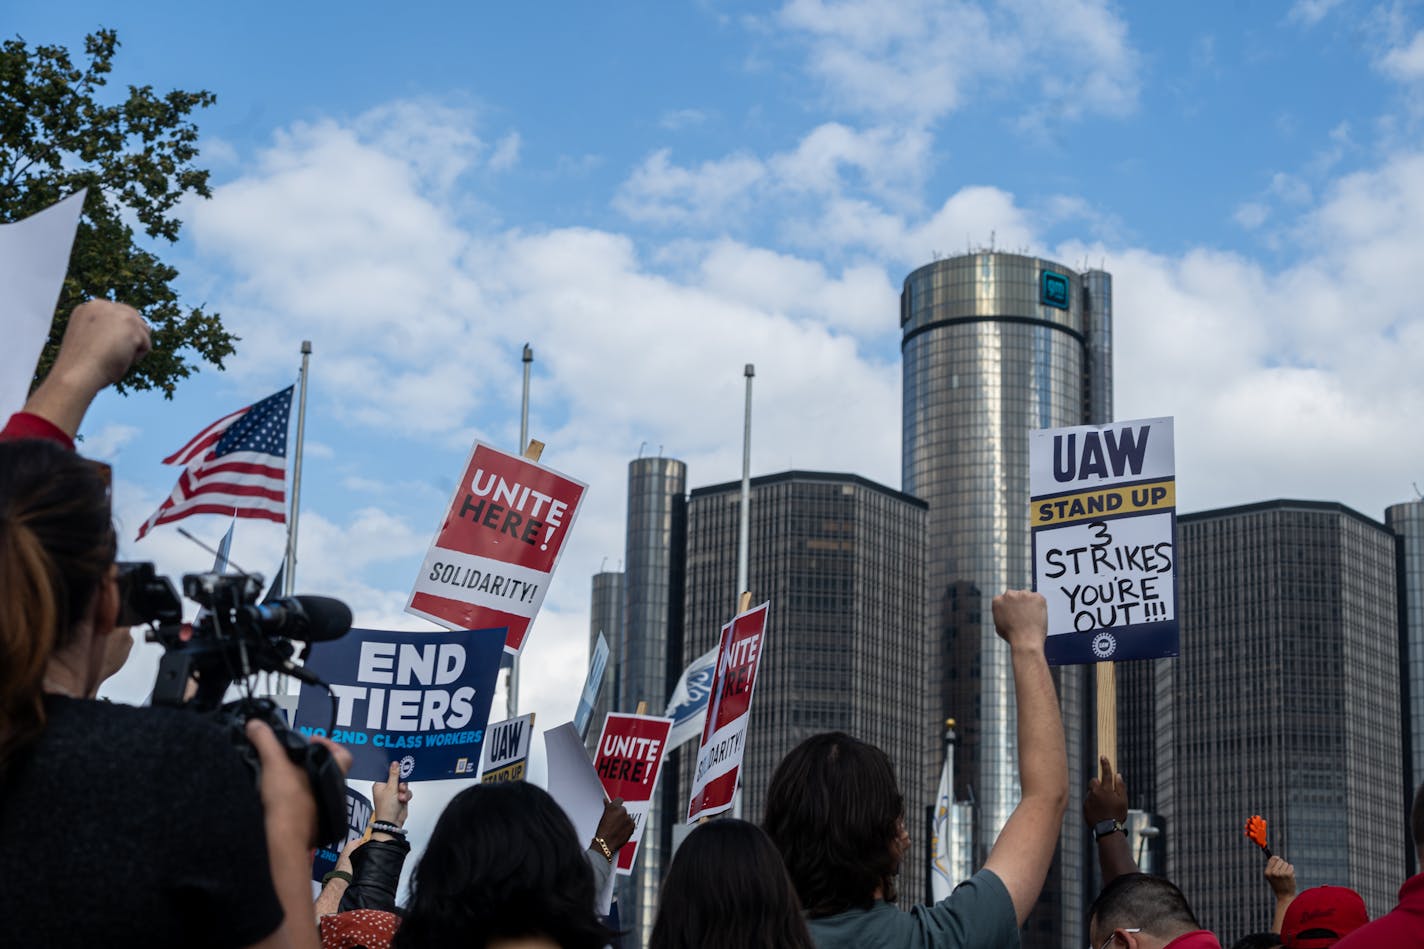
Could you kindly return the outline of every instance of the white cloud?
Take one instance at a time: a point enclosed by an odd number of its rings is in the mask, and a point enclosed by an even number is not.
[[[1133,112],[1137,101],[1139,56],[1130,44],[1125,22],[1102,0],[1013,0],[992,5],[955,0],[789,0],[777,14],[777,23],[806,39],[811,73],[825,82],[835,106],[872,116],[892,116],[926,124],[960,107],[968,98],[1028,89],[1025,120],[1034,124],[1078,118],[1090,112],[1118,116]]]
[[[648,157],[630,176],[614,199],[614,207],[633,221],[665,225],[706,224],[737,217],[749,209],[749,196],[754,187],[766,177],[767,169],[761,160],[748,154],[735,154],[719,159],[701,162],[696,168],[685,168],[672,163],[670,149],[660,149]]]
[[[1287,16],[1288,20],[1302,24],[1308,27],[1316,24],[1344,1],[1342,0],[1295,0]]]
[[[489,169],[496,171],[503,171],[514,167],[518,161],[523,140],[517,131],[506,134],[497,144],[488,162]]]
[[[658,121],[659,126],[670,131],[679,131],[683,129],[702,125],[708,120],[708,114],[703,110],[692,108],[684,108],[668,111],[662,114]]]
[[[1406,43],[1395,46],[1382,55],[1379,61],[1380,68],[1393,78],[1403,82],[1412,82],[1424,79],[1424,30],[1420,30]]]

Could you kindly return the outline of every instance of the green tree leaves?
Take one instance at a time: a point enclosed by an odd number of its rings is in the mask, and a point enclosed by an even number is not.
[[[208,171],[196,167],[198,130],[189,114],[215,102],[210,91],[155,93],[151,86],[129,86],[127,98],[113,103],[102,96],[119,43],[115,31],[101,29],[85,38],[86,63],[76,67],[65,47],[27,45],[20,37],[0,43],[0,222],[20,220],[85,187],[89,189],[51,332],[35,376],[38,381],[51,366],[71,310],[86,299],[104,296],[139,308],[152,327],[154,350],[119,383],[120,390],[159,388],[170,398],[177,384],[206,362],[221,368],[237,339],[224,329],[219,314],[183,305],[172,286],[178,272],[139,244],[136,227],[151,240],[177,241],[181,223],[173,211],[186,194],[209,197]]]

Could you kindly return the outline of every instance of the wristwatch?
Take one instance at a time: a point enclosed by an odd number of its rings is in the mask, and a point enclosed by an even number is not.
[[[1125,833],[1125,824],[1112,818],[1109,818],[1094,824],[1092,830],[1095,841],[1115,832],[1121,832]]]

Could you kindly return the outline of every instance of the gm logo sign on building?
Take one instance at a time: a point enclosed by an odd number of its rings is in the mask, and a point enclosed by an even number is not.
[[[1065,310],[1069,309],[1069,281],[1067,276],[1053,271],[1043,270],[1041,274],[1040,283],[1040,304]]]

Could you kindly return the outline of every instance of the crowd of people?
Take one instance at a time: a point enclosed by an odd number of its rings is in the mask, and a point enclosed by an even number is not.
[[[525,782],[471,786],[454,797],[438,818],[400,906],[397,885],[410,848],[404,829],[412,796],[396,767],[373,787],[371,832],[346,846],[313,903],[311,877],[318,809],[307,777],[264,723],[250,722],[244,734],[259,762],[256,777],[231,736],[209,718],[180,710],[97,702],[98,685],[128,656],[129,633],[117,625],[119,595],[108,469],[75,453],[74,439],[90,401],[149,349],[149,333],[136,310],[96,300],[73,311],[55,367],[0,434],[0,913],[6,924],[5,946],[236,947],[598,949],[621,940],[609,912],[614,860],[635,829],[620,801],[610,802],[592,840],[580,840],[570,820],[546,791]],[[1046,657],[1047,607],[1038,594],[1012,590],[993,599],[993,621],[1012,658],[1022,795],[979,871],[939,903],[900,910],[896,881],[910,848],[903,798],[891,762],[881,750],[842,732],[812,736],[786,755],[773,775],[761,823],[718,818],[696,826],[677,850],[663,884],[650,944],[656,949],[772,947],[974,949],[1019,946],[1021,928],[1041,893],[1057,844],[1069,792],[1064,730]],[[1104,886],[1087,914],[1092,949],[1222,949],[1218,937],[1202,928],[1185,895],[1167,879],[1138,872],[1125,833],[1127,786],[1105,758],[1085,797],[1083,817],[1094,833]],[[1424,946],[1424,873],[1405,882],[1397,909],[1370,923],[1359,895],[1343,887],[1321,886],[1296,893],[1293,867],[1277,856],[1263,874],[1277,901],[1273,931],[1242,937],[1234,947],[1367,949]],[[1423,789],[1412,813],[1415,846],[1424,851]],[[344,768],[350,756],[327,743]]]

